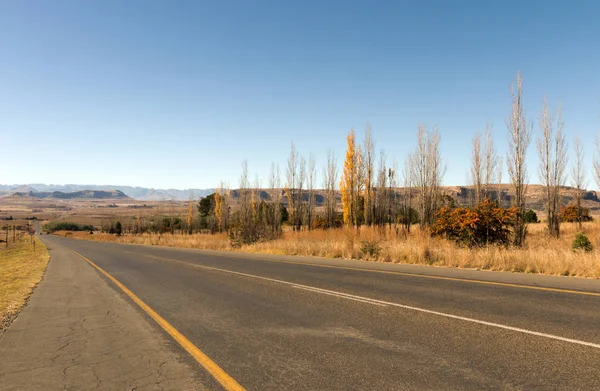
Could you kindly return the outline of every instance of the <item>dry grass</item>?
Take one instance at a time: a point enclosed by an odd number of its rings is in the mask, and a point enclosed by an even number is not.
[[[9,247],[5,248],[5,242],[0,249],[0,330],[8,326],[10,322],[18,313],[23,306],[35,287],[41,280],[49,260],[49,255],[47,249],[41,241],[36,240],[36,252],[33,251],[33,247],[30,241],[29,235],[26,235],[16,242],[18,243],[9,242]]]
[[[286,232],[281,239],[242,247],[239,251],[286,255],[315,256],[333,258],[349,258],[398,263],[422,264],[438,266],[559,275],[600,278],[600,251],[596,249],[588,254],[571,251],[571,243],[577,232],[575,224],[566,223],[561,226],[562,237],[558,240],[547,238],[544,224],[533,224],[528,227],[527,246],[523,249],[491,247],[475,249],[462,248],[447,240],[431,237],[422,233],[416,228],[408,236],[388,229],[384,230],[364,227],[359,231],[350,228],[322,231]],[[98,234],[90,235],[84,232],[64,233],[58,234],[93,240],[218,250],[232,250],[226,234],[210,235],[203,234],[189,235],[158,235],[148,234],[135,236],[131,235],[119,237],[107,234]],[[584,231],[596,247],[600,246],[600,224],[596,222],[584,223]],[[365,242],[374,243],[380,250],[370,254],[365,252]]]

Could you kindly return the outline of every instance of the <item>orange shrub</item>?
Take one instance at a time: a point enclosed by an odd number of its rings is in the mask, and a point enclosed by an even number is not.
[[[434,236],[440,236],[454,241],[458,243],[469,247],[482,246],[488,244],[499,244],[504,245],[509,243],[511,232],[510,228],[513,224],[516,213],[516,209],[513,208],[507,209],[499,207],[498,203],[489,199],[486,199],[472,208],[454,208],[444,207],[438,212],[436,223],[431,227],[431,231]]]
[[[565,207],[560,207],[560,217],[562,222],[578,222],[578,209],[576,205],[572,204]],[[590,212],[588,208],[580,207],[579,212],[580,217],[581,215],[581,221],[584,222],[592,221],[592,217],[590,216]]]

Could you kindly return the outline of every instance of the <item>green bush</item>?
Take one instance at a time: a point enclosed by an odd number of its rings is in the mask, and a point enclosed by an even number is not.
[[[589,252],[593,250],[593,246],[589,239],[584,233],[580,232],[579,232],[572,243],[572,250],[575,251],[580,251]]]
[[[539,220],[537,215],[536,212],[531,209],[530,209],[526,211],[525,211],[523,216],[524,222],[528,224],[531,223],[539,223]]]
[[[381,250],[381,248],[378,242],[374,241],[368,241],[366,240],[361,242],[361,247],[360,249],[362,253],[369,256],[369,257],[376,258],[380,254]]]
[[[50,222],[45,224],[43,228],[47,233],[52,233],[58,231],[94,231],[94,227],[91,225],[84,225],[76,223],[68,222]]]
[[[115,233],[117,236],[121,236],[122,232],[122,223],[121,225],[120,221],[117,221],[115,225]]]
[[[270,226],[257,219],[252,218],[246,220],[237,212],[233,214],[230,228],[228,232],[231,246],[234,248],[238,248],[244,245],[250,245],[259,242],[263,242],[279,238],[281,234],[280,230],[273,232]]]

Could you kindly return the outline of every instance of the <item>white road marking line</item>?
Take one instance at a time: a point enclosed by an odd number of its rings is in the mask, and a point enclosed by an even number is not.
[[[137,254],[141,255],[183,264],[188,266],[234,274],[257,279],[260,279],[292,286],[307,288],[311,290],[321,290],[321,291],[355,298],[365,300],[371,303],[377,303],[434,315],[468,322],[502,329],[521,333],[560,341],[600,349],[600,344],[593,343],[530,330],[476,319],[417,307],[359,296],[349,294],[341,292],[333,291],[290,282],[267,277],[259,276],[246,273],[180,261],[168,258],[160,257],[139,253]]]
[[[329,291],[321,289],[314,288],[310,288],[305,286],[298,285],[294,285],[291,287],[322,294],[323,294],[351,300],[375,305],[385,307],[388,305],[375,302],[371,300],[368,300],[356,298],[351,295],[336,293]]]

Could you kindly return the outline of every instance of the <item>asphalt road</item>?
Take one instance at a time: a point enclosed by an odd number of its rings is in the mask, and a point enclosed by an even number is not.
[[[600,292],[599,282],[495,273],[469,272],[468,277],[491,281],[502,281],[502,285],[411,275],[415,271],[428,275],[456,277],[457,271],[414,267],[407,269],[345,261],[219,253],[159,247],[124,245],[74,240],[45,236],[44,240],[52,246],[65,246],[83,255],[114,277],[147,304],[247,390],[446,390],[517,389],[600,390],[600,295],[527,288],[509,285],[514,282]],[[179,355],[187,355],[182,349],[166,347]],[[206,371],[197,365],[198,377],[205,377]],[[110,286],[124,296],[118,287],[109,281]],[[127,297],[130,306],[137,306]]]

